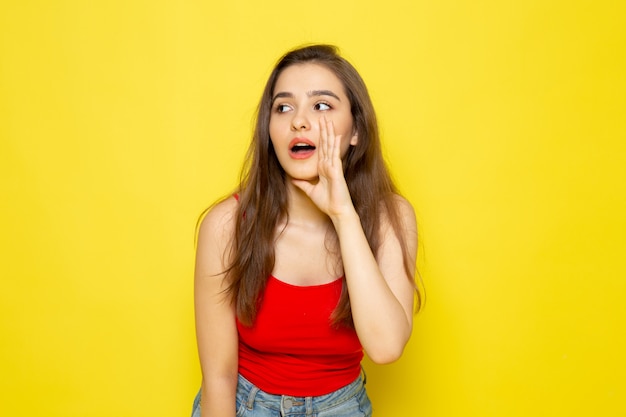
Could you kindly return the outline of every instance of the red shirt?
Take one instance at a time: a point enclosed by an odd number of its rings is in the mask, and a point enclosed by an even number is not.
[[[262,390],[272,394],[299,396],[315,396],[328,394],[352,382],[360,375],[363,352],[355,330],[342,325],[336,326],[331,323],[330,316],[337,305],[342,290],[343,278],[327,284],[312,286],[294,286],[270,276],[265,289],[262,303],[258,311],[256,320],[252,327],[246,327],[237,321],[239,336],[239,372],[247,379]]]

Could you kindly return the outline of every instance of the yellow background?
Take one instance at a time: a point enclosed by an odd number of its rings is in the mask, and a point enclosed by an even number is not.
[[[275,60],[287,49],[305,42],[335,42],[362,73],[371,91],[381,121],[385,151],[400,188],[416,207],[422,238],[420,266],[428,292],[427,308],[417,317],[414,334],[402,360],[385,368],[366,363],[370,392],[377,416],[626,416],[625,274],[626,236],[626,17],[622,1],[373,0],[325,2],[99,1],[61,1],[3,1],[0,10],[0,400],[1,416],[97,417],[187,416],[200,379],[193,329],[192,292],[193,235],[196,218],[203,209],[234,186],[250,134],[251,119],[263,85]]]

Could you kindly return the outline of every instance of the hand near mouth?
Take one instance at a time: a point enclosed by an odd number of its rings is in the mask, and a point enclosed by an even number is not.
[[[319,121],[320,129],[320,139],[318,149],[318,170],[319,180],[315,183],[304,180],[292,180],[293,184],[302,190],[316,205],[322,211],[333,219],[347,213],[355,212],[343,172],[340,150],[341,146],[341,135],[335,135],[333,122],[322,116]]]

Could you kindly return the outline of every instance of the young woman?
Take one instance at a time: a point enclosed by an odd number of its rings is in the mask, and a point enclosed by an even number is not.
[[[416,219],[411,205],[397,193],[383,160],[375,114],[365,84],[353,66],[337,54],[335,46],[315,45],[292,50],[279,60],[268,80],[259,105],[254,136],[237,193],[213,206],[202,219],[198,233],[195,285],[196,331],[203,378],[202,386],[194,404],[193,417],[242,416],[370,416],[371,409],[360,364],[364,350],[375,363],[389,363],[399,358],[411,334],[416,288],[414,279],[417,238]]]

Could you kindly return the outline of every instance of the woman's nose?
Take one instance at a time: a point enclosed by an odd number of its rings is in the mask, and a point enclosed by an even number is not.
[[[291,128],[293,131],[304,130],[308,130],[310,127],[310,123],[307,116],[301,111],[296,111],[298,112],[295,112],[291,122]]]

